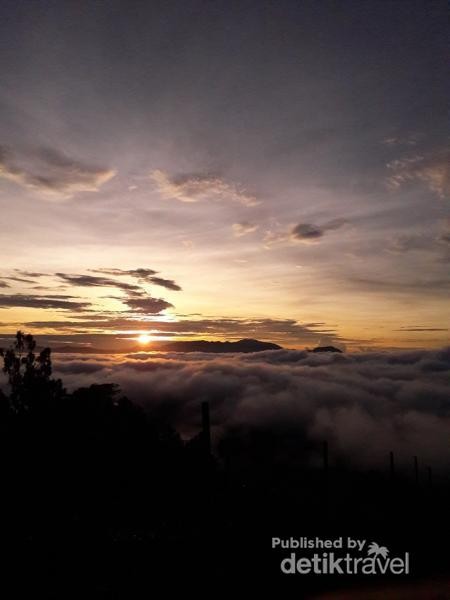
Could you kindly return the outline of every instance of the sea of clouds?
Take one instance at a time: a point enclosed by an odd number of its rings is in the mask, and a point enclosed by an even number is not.
[[[354,354],[315,354],[304,351],[286,350],[267,351],[251,354],[225,354],[183,353],[161,354],[141,353],[125,355],[84,355],[56,354],[54,358],[55,376],[61,377],[68,390],[93,383],[113,382],[119,384],[124,394],[151,414],[167,420],[186,436],[198,431],[200,402],[210,401],[214,438],[216,442],[226,433],[233,430],[252,432],[257,430],[292,434],[298,432],[299,437],[314,442],[327,439],[335,457],[356,465],[377,467],[385,463],[389,451],[394,450],[398,464],[410,464],[413,455],[418,455],[422,464],[429,464],[442,471],[450,465],[450,347],[439,351],[377,352]]]

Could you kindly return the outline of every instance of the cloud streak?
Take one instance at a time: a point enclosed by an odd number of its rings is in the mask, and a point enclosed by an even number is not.
[[[138,292],[142,291],[140,287],[136,285],[101,277],[86,275],[71,275],[63,273],[55,273],[56,276],[65,283],[77,287],[111,287],[130,292]]]
[[[173,199],[187,203],[194,203],[209,200],[220,200],[242,204],[248,207],[256,206],[261,203],[255,196],[250,194],[241,186],[226,181],[217,175],[200,173],[195,173],[172,176],[161,170],[154,170],[151,174],[151,178],[161,196],[166,199]]]
[[[12,295],[0,295],[0,308],[24,307],[28,308],[32,308],[80,311],[87,309],[91,305],[88,302],[69,300],[70,296],[63,295],[59,296],[37,296],[21,294],[16,294]]]
[[[124,270],[122,269],[92,269],[92,272],[100,273],[117,276],[127,276],[136,278],[142,283],[147,283],[157,285],[173,291],[180,291],[183,289],[173,280],[155,276],[159,272],[152,269],[144,268],[139,268],[137,269]]]
[[[249,234],[255,232],[259,228],[258,224],[254,223],[246,222],[239,223],[233,223],[232,228],[235,237],[241,237]]]
[[[115,175],[114,170],[86,164],[71,158],[54,149],[44,148],[19,157],[3,145],[0,149],[0,177],[37,192],[50,198],[70,198],[78,192],[95,192]]]
[[[389,185],[395,189],[400,187],[407,182],[419,181],[425,184],[428,188],[442,199],[450,197],[450,150],[439,151],[429,156],[417,155],[392,161],[387,166],[393,172],[388,181]]]

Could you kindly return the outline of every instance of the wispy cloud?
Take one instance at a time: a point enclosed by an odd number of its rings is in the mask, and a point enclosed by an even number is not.
[[[173,308],[172,304],[162,299],[150,297],[132,297],[121,300],[134,311],[140,313],[153,315],[161,313],[164,310],[168,308]]]
[[[28,188],[50,198],[69,198],[78,192],[93,192],[98,191],[99,187],[116,175],[114,170],[83,163],[71,158],[56,150],[45,148],[18,156],[6,147],[0,147],[0,178],[9,180],[23,187]]]
[[[422,234],[407,234],[395,236],[389,240],[386,246],[387,251],[394,254],[402,254],[411,251],[431,250],[432,248],[433,240]]]
[[[63,295],[59,296],[45,296],[18,294],[12,295],[0,295],[0,308],[25,307],[29,308],[52,309],[59,309],[77,311],[81,311],[90,307],[90,303],[76,300],[71,300],[72,297]]]
[[[246,222],[234,223],[232,227],[235,237],[241,237],[254,232],[259,228],[258,224],[245,221]]]
[[[115,268],[100,268],[96,269],[89,269],[93,272],[116,276],[127,276],[134,277],[142,281],[148,281],[148,278],[158,273],[156,271],[149,268],[143,268],[131,269],[127,270]]]
[[[149,280],[150,283],[163,287],[170,290],[177,291],[181,291],[182,288],[172,280],[167,279],[159,277],[152,276]]]
[[[397,329],[393,331],[404,332],[441,332],[448,331],[448,329],[446,328],[440,328],[419,325],[414,326],[404,326]]]
[[[88,275],[71,275],[63,273],[55,273],[56,276],[67,284],[78,287],[112,287],[127,291],[142,291],[140,287],[136,285],[103,277],[92,276]]]
[[[437,279],[427,278],[403,280],[399,279],[394,280],[392,279],[373,279],[366,277],[350,277],[346,280],[356,289],[365,290],[376,293],[386,294],[388,293],[408,295],[413,294],[443,296],[448,295],[450,288],[450,280],[446,279]]]
[[[175,199],[187,203],[193,203],[208,200],[220,200],[239,203],[249,207],[255,206],[261,203],[255,196],[249,193],[241,186],[227,181],[221,177],[215,174],[193,173],[174,176],[170,176],[165,172],[161,170],[154,170],[151,174],[151,178],[155,183],[158,190],[162,197],[168,199]]]
[[[173,291],[180,291],[183,289],[174,280],[163,278],[155,275],[159,272],[152,269],[146,268],[142,268],[125,270],[116,268],[112,269],[104,268],[106,269],[91,269],[92,272],[100,273],[117,276],[127,276],[136,278],[141,282],[160,286]]]
[[[22,277],[21,277],[10,276],[2,278],[4,279],[21,283],[33,284],[36,282],[31,279],[22,278]]]
[[[20,275],[30,278],[39,278],[44,276],[44,274],[42,273],[30,271],[23,270],[19,269],[15,269],[15,273],[16,272]]]
[[[416,155],[392,161],[386,166],[393,172],[387,180],[391,188],[398,188],[407,182],[420,181],[441,198],[450,197],[450,150],[443,150],[435,153],[429,156]]]
[[[440,233],[437,238],[437,241],[444,244],[449,245],[450,245],[450,217],[449,219],[445,219],[442,224],[442,228]]]

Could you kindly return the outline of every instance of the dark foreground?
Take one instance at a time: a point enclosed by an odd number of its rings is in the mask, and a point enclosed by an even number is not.
[[[67,395],[60,382],[51,379],[50,354],[37,356],[25,340],[18,339],[19,346],[4,358],[10,393],[1,397],[1,475],[4,504],[1,517],[2,585],[10,589],[1,597],[88,598],[137,598],[162,597],[174,589],[188,595],[212,596],[230,588],[234,594],[249,588],[256,594],[271,590],[276,598],[450,598],[447,536],[449,531],[449,483],[395,470],[356,472],[341,466],[327,467],[327,454],[290,434],[230,432],[211,453],[206,407],[203,413],[203,429],[199,405],[199,436],[185,442],[165,423],[150,418],[123,397],[113,385],[92,386]],[[410,573],[398,575],[348,575],[282,574],[279,563],[293,552],[299,557],[311,556],[312,550],[271,549],[271,538],[361,539],[387,547],[391,556],[410,555]],[[310,458],[316,452],[320,459],[312,468]]]

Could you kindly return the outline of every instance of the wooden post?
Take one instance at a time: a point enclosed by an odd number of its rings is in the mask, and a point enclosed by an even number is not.
[[[418,457],[416,456],[414,456],[414,470],[415,484],[418,485],[419,483],[419,474],[418,461]]]
[[[202,417],[202,434],[205,452],[208,456],[211,454],[211,438],[210,425],[209,402],[205,401],[201,403]]]

